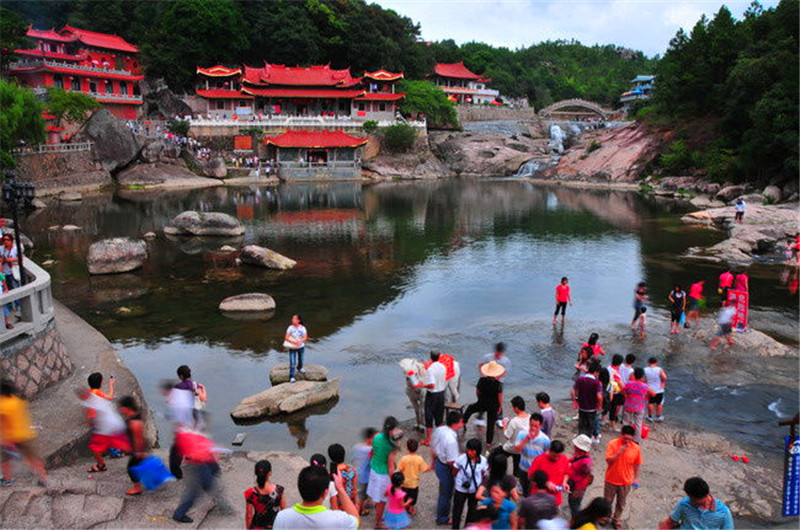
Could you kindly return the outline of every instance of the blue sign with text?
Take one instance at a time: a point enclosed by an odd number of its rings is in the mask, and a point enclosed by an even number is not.
[[[784,481],[784,487],[783,508],[782,515],[785,517],[791,517],[800,515],[800,436],[785,436],[785,447],[786,471]]]

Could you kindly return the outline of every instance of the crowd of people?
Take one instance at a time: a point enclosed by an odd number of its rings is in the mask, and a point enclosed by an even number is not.
[[[427,389],[425,413],[428,432],[421,440],[405,435],[396,417],[386,417],[380,430],[364,428],[361,441],[352,448],[350,463],[342,444],[329,444],[326,457],[316,453],[296,479],[301,502],[288,508],[282,477],[273,483],[271,462],[262,459],[254,465],[254,485],[243,492],[246,528],[354,528],[374,510],[374,528],[402,529],[411,525],[418,511],[422,473],[433,472],[438,483],[435,523],[457,529],[577,528],[586,530],[608,525],[620,529],[629,494],[638,487],[649,424],[664,421],[664,394],[668,377],[655,356],[642,365],[635,355],[607,354],[595,332],[580,347],[571,393],[575,416],[576,430],[571,440],[559,440],[555,434],[559,418],[546,391],[535,394],[536,410],[517,394],[507,401],[513,414],[504,418],[503,381],[513,366],[503,343],[496,344],[493,352],[479,359],[475,402],[464,407],[444,404],[446,367],[438,350],[431,352],[422,386]],[[189,366],[177,367],[178,381],[163,382],[163,391],[173,428],[168,466],[170,475],[184,482],[183,493],[173,513],[174,521],[191,524],[190,509],[205,491],[224,515],[235,511],[220,487],[219,450],[206,432],[205,405],[209,395],[205,386],[193,380]],[[90,374],[87,388],[76,390],[92,430],[89,447],[96,460],[87,473],[107,472],[106,458],[128,454],[129,497],[143,494],[141,466],[149,457],[140,406],[133,396],[116,397],[114,375]],[[45,485],[47,477],[42,460],[35,452],[27,405],[9,380],[0,383],[0,436],[4,448],[2,485],[13,484],[7,450],[17,451]],[[725,504],[711,495],[708,484],[700,477],[689,478],[683,486],[687,496],[678,502],[672,514],[658,524],[662,528],[733,528],[731,513]],[[696,282],[686,294],[678,284],[669,294],[673,334],[697,319],[704,282]],[[309,335],[301,317],[295,314],[283,338],[289,354],[289,382],[304,372],[304,354]],[[601,496],[584,503],[586,492],[595,479],[594,463],[604,430],[613,436],[602,455],[606,463]],[[748,276],[725,271],[720,277],[719,291],[724,313],[728,308],[728,290],[749,290]],[[566,307],[572,303],[568,278],[563,278],[556,289],[554,318],[566,319]],[[635,289],[633,326],[645,318],[648,295],[644,282]],[[467,436],[467,425],[474,416],[476,426],[485,428],[485,439]],[[720,331],[711,346],[731,334],[730,326],[720,320]],[[429,461],[418,453],[421,446],[429,446]]]

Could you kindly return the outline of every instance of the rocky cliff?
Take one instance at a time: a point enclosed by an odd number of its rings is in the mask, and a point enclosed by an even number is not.
[[[575,139],[574,145],[567,150],[556,165],[549,167],[541,173],[544,178],[569,180],[582,180],[598,182],[630,183],[636,180],[646,165],[655,157],[662,138],[643,125],[636,123],[632,123],[622,127],[588,132]]]

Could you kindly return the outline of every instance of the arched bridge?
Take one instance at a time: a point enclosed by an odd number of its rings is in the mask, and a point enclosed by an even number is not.
[[[612,114],[612,111],[603,108],[598,104],[593,102],[580,99],[569,99],[554,103],[540,110],[538,114],[542,117],[548,116],[554,112],[565,108],[578,107],[591,111],[605,118]]]

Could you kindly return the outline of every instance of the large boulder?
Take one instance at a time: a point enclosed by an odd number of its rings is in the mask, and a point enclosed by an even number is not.
[[[249,420],[293,413],[318,404],[324,403],[338,397],[339,393],[339,384],[338,380],[320,382],[312,381],[299,381],[292,383],[279,384],[257,394],[244,398],[230,414],[234,420]]]
[[[314,364],[304,364],[304,373],[296,372],[295,375],[297,380],[316,381],[327,381],[328,369],[323,366]],[[289,364],[279,364],[272,368],[269,375],[270,381],[273,386],[289,382]]]
[[[275,310],[276,305],[274,299],[269,295],[262,293],[246,293],[225,298],[219,305],[219,310],[225,312],[270,312]]]
[[[269,249],[255,245],[247,245],[241,249],[239,257],[242,263],[259,266],[271,269],[275,269],[284,270],[293,268],[297,262],[293,260]]]
[[[89,248],[87,256],[87,264],[90,274],[110,274],[128,272],[140,268],[147,259],[147,250],[145,241],[128,238],[113,238],[99,241],[92,244]]]
[[[86,121],[76,135],[76,141],[90,141],[94,143],[94,152],[103,168],[112,173],[126,166],[136,158],[142,146],[142,139],[136,136],[130,128],[121,120],[117,118],[105,108],[101,108],[93,113],[91,117]]]
[[[244,227],[238,219],[228,214],[217,212],[208,212],[186,211],[172,219],[168,225],[164,227],[164,233],[168,235],[189,236],[223,236],[230,237],[243,235],[245,231]]]
[[[780,201],[782,197],[781,189],[777,186],[773,185],[769,185],[763,190],[762,194],[764,198],[768,200],[772,203],[776,203]]]
[[[227,175],[227,167],[223,158],[218,157],[208,160],[203,166],[203,174],[208,177],[217,178],[225,178]]]
[[[744,194],[745,190],[745,187],[741,185],[732,185],[724,187],[717,192],[716,197],[717,199],[726,203]]]
[[[159,78],[146,84],[143,91],[145,101],[147,104],[147,111],[148,115],[160,115],[167,119],[171,119],[177,117],[181,117],[192,114],[192,110],[190,106],[174,94],[168,87],[163,78]]]

